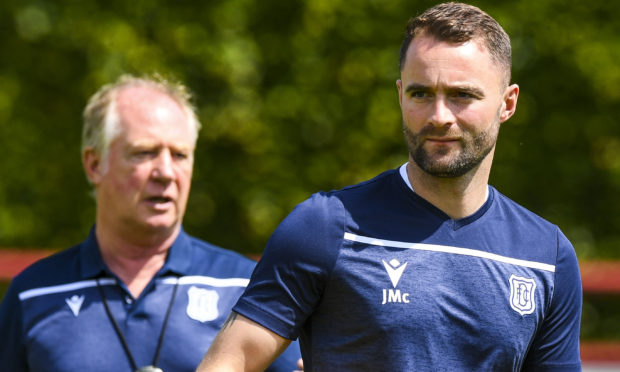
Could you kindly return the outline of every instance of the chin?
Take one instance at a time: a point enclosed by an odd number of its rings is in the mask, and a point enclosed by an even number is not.
[[[146,221],[144,221],[144,225],[149,229],[156,231],[161,231],[170,230],[175,228],[179,226],[180,222],[177,218],[172,218],[168,217],[164,219],[162,215],[155,218],[151,218]]]

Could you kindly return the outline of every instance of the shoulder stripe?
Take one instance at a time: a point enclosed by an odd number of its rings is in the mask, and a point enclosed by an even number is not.
[[[97,286],[97,280],[86,280],[67,284],[52,286],[36,288],[20,292],[18,296],[21,301],[31,298],[36,297],[43,295],[66,292],[77,290],[79,289],[93,287]],[[115,279],[108,278],[100,279],[100,285],[112,285],[116,283]]]
[[[551,272],[555,272],[555,265],[552,265],[539,262],[523,260],[513,258],[499,255],[483,251],[466,248],[429,244],[403,242],[372,238],[348,233],[344,233],[344,239],[346,240],[374,245],[417,250],[438,252],[478,257],[514,265],[543,270]]]
[[[214,287],[246,287],[250,280],[246,278],[217,278],[205,276],[185,276],[180,278],[174,277],[165,277],[157,281],[164,284],[174,284],[178,281],[179,285],[197,284],[208,285]],[[18,296],[21,301],[40,296],[78,290],[83,288],[96,287],[98,281],[94,280],[85,280],[72,283],[46,287],[35,288],[21,292]],[[112,285],[116,284],[116,280],[111,278],[102,278],[100,281],[101,285]]]
[[[216,287],[245,287],[249,284],[249,279],[245,278],[217,278],[205,276],[186,276],[178,278],[179,285],[197,284],[201,284]],[[176,277],[169,277],[162,279],[162,283],[168,284],[172,284],[176,283],[177,279]]]

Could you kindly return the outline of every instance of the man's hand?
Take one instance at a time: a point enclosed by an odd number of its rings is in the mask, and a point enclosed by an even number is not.
[[[304,370],[303,361],[300,357],[297,362],[297,366],[299,369],[292,372],[303,372]]]

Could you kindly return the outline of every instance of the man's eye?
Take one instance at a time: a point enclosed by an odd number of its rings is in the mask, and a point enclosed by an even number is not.
[[[174,158],[179,159],[187,159],[189,155],[187,153],[179,152],[175,152],[172,154]]]
[[[411,92],[411,97],[416,98],[424,98],[428,96],[428,93],[424,91],[415,91]]]
[[[133,153],[133,155],[134,157],[143,158],[154,156],[156,155],[156,151],[152,150],[140,150]]]
[[[453,95],[455,95],[455,97],[463,99],[471,99],[476,98],[471,93],[465,92],[457,92]]]

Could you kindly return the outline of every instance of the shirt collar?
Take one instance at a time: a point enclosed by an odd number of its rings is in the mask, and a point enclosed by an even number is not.
[[[100,253],[98,244],[95,233],[95,226],[93,226],[90,231],[88,236],[85,241],[83,241],[80,247],[81,274],[83,278],[90,278],[99,277],[106,273],[109,273]]]
[[[411,191],[415,191],[412,186],[408,177],[407,168],[408,162],[404,163],[406,164],[401,165],[399,169],[399,173],[401,177]],[[489,200],[490,192],[490,187],[488,184],[487,187],[485,191],[485,203]]]
[[[170,248],[165,264],[160,270],[157,275],[158,276],[168,273],[173,273],[182,275],[187,273],[192,263],[192,246],[190,237],[184,231],[181,226],[179,234]],[[95,233],[95,226],[93,226],[86,240],[81,243],[80,250],[81,274],[83,278],[96,278],[104,275],[108,276],[112,274],[103,261],[99,248]]]
[[[160,272],[162,274],[169,272],[173,272],[180,275],[187,274],[192,263],[192,259],[194,256],[190,236],[184,232],[183,228],[181,227],[179,234],[170,248],[166,262]]]

